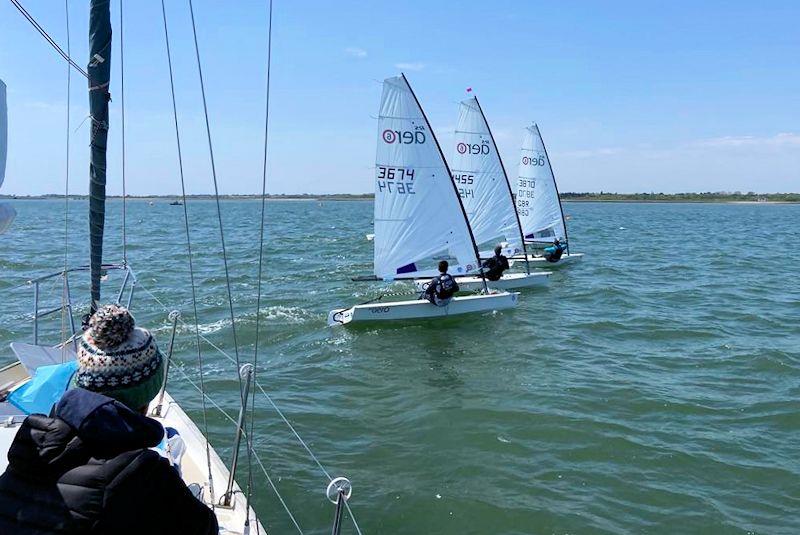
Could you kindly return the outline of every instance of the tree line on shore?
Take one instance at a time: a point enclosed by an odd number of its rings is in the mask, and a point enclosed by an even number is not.
[[[616,193],[600,191],[601,192],[562,192],[560,196],[563,201],[652,202],[800,202],[800,193],[712,192],[660,193]],[[284,200],[371,200],[375,197],[372,193],[361,194],[273,194],[267,195],[267,199]],[[19,195],[0,195],[0,199],[48,199],[63,198],[63,195],[55,194],[25,196]],[[167,199],[171,200],[180,199],[178,195],[129,195],[127,199]],[[259,195],[246,194],[238,195],[222,195],[226,199],[259,199]],[[190,199],[214,199],[212,194],[199,194],[186,196]],[[85,195],[70,195],[71,199],[84,200],[89,197]],[[109,196],[110,199],[117,199],[121,196]]]

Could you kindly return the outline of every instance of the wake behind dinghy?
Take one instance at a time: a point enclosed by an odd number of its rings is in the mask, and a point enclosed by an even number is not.
[[[451,275],[464,275],[480,270],[477,246],[449,169],[433,132],[416,97],[404,75],[384,80],[380,110],[376,162],[374,218],[374,280],[392,281],[433,275],[430,270],[438,260],[447,259],[452,267]],[[328,316],[328,326],[351,324],[355,322],[431,318],[506,309],[517,305],[518,293],[491,292],[484,282],[484,295],[452,297],[445,306],[437,306],[425,300],[367,303],[331,311]]]
[[[544,255],[532,254],[515,255],[513,259],[527,262],[531,265],[550,268],[577,262],[583,257],[583,253],[574,253],[570,251],[565,219],[552,167],[538,125],[534,124],[526,128],[521,150],[516,195],[516,206],[519,214],[521,226],[526,244],[541,247],[551,246],[557,238],[566,248],[557,261],[548,260]]]
[[[511,257],[517,255],[527,256],[526,244],[508,178],[486,118],[476,96],[461,101],[459,108],[459,117],[455,133],[452,163],[452,176],[468,219],[469,225],[478,244],[493,246],[499,242],[504,255]],[[540,287],[548,284],[549,272],[532,272],[526,264],[526,273],[504,273],[498,281],[486,281],[491,288],[507,290]],[[458,284],[462,290],[479,290],[483,285],[483,277],[474,275],[467,277],[458,277]],[[427,287],[431,279],[418,279],[414,282],[420,291]],[[478,255],[482,259],[494,256],[492,250]]]

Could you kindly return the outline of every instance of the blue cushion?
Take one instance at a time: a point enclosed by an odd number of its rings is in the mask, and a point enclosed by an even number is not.
[[[40,414],[49,415],[52,408],[61,398],[69,386],[71,378],[77,370],[78,365],[77,361],[71,361],[67,363],[38,367],[33,377],[30,381],[13,391],[8,397],[8,401],[27,414]]]

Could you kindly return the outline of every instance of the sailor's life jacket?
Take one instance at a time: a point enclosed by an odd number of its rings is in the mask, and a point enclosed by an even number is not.
[[[558,262],[561,258],[566,248],[564,244],[560,244],[556,245],[555,244],[544,249],[544,256],[547,261],[553,263]]]
[[[430,281],[425,291],[425,297],[434,304],[441,305],[447,304],[454,294],[459,291],[459,286],[453,277],[447,273],[439,275]]]
[[[502,255],[496,255],[484,261],[482,265],[485,270],[485,278],[491,281],[496,281],[500,279],[504,271],[510,268],[507,257],[501,254]]]

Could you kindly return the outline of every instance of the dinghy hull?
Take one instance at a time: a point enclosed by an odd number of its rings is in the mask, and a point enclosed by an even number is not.
[[[574,253],[570,254],[564,254],[558,262],[549,262],[542,256],[527,255],[527,259],[531,266],[538,268],[548,268],[546,269],[558,268],[565,265],[579,263],[582,259],[585,253]],[[510,260],[517,261],[526,261],[524,256],[510,258]]]
[[[489,288],[501,290],[508,290],[541,287],[546,286],[549,282],[550,272],[544,271],[537,271],[529,274],[525,273],[507,273],[498,281],[486,281]],[[456,278],[459,288],[463,291],[478,291],[483,289],[483,278],[476,276]],[[419,279],[414,281],[418,291],[424,291],[431,279]]]
[[[368,322],[434,318],[506,309],[515,307],[518,303],[519,292],[504,292],[488,295],[478,295],[453,298],[447,306],[437,306],[425,300],[402,301],[383,303],[374,303],[359,305],[346,309],[337,309],[330,312],[328,316],[328,326],[345,325]]]

